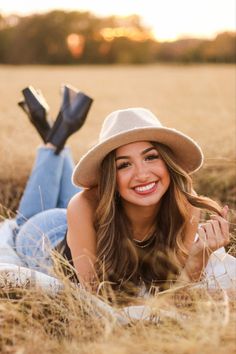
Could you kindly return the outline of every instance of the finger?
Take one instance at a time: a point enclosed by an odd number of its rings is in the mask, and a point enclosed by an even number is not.
[[[206,234],[210,231],[207,231],[207,227],[205,227],[205,224],[202,224],[199,228],[198,230],[199,238],[201,242],[202,246],[203,244],[205,249],[206,248],[208,243],[208,235]]]
[[[219,236],[215,234],[215,231],[213,227],[213,222],[212,220],[208,220],[204,225],[203,223],[203,228],[205,229],[207,240],[207,244],[209,248],[213,251],[219,248],[220,246],[221,241]]]
[[[207,241],[206,238],[206,233],[203,227],[201,225],[198,229],[198,236],[199,236],[196,242],[197,243],[198,243],[200,247],[201,245],[203,249],[206,248]]]
[[[221,215],[215,214],[211,214],[210,217],[210,219],[216,219],[222,221],[228,221]]]
[[[216,247],[219,248],[225,245],[226,242],[225,237],[223,233],[220,225],[220,221],[218,220],[210,220],[208,221],[212,226],[214,234],[214,240],[216,244]]]
[[[225,205],[222,209],[221,216],[222,214],[222,217],[226,219],[229,209],[228,205]]]
[[[210,238],[214,237],[214,230],[212,225],[211,222],[207,221],[206,223],[202,224],[202,226],[206,233],[206,237],[209,238]]]
[[[220,237],[222,233],[220,225],[220,221],[218,220],[208,220],[208,224],[209,222],[212,226],[215,236],[218,238]]]
[[[229,222],[225,219],[217,215],[211,215],[211,219],[213,220],[217,220],[219,223],[219,225],[221,229],[221,231],[223,235],[226,240],[229,240]]]

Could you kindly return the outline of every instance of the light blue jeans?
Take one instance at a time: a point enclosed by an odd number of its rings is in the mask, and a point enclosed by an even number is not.
[[[71,181],[71,177],[74,166],[73,160],[69,148],[64,148],[59,155],[55,155],[53,149],[45,147],[40,147],[37,152],[35,163],[20,202],[19,208],[16,220],[18,227],[15,240],[16,247],[16,251],[23,261],[25,266],[48,274],[52,274],[52,260],[50,254],[50,250],[56,246],[64,237],[67,229],[66,210],[68,203],[72,196],[81,190],[74,186]]]

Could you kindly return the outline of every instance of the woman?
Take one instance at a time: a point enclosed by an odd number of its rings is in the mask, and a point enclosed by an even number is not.
[[[215,250],[227,244],[229,240],[228,224],[226,220],[227,206],[222,209],[212,200],[197,196],[193,190],[190,174],[200,168],[203,159],[201,149],[192,139],[173,129],[163,127],[156,117],[148,110],[141,108],[132,108],[111,113],[104,122],[99,143],[84,156],[74,170],[73,181],[76,186],[71,185],[70,179],[74,162],[66,147],[56,154],[58,147],[52,143],[58,140],[55,135],[53,141],[49,141],[39,149],[35,165],[22,198],[17,219],[16,251],[21,257],[23,265],[53,275],[53,263],[50,254],[50,248],[58,248],[74,265],[79,282],[92,291],[105,279],[115,288],[133,292],[139,291],[140,287],[150,289],[154,286],[162,289],[172,280],[198,281],[203,273],[210,254]],[[207,222],[198,227],[202,208],[215,212]],[[67,212],[68,226],[66,218],[66,206],[71,197]],[[61,129],[57,129],[59,138]]]
[[[74,266],[80,283],[90,289],[96,288],[99,282],[104,280],[110,282],[114,288],[129,290],[143,286],[148,290],[157,285],[161,290],[169,280],[197,281],[201,279],[210,254],[229,242],[229,228],[226,219],[228,207],[221,208],[217,203],[210,199],[198,196],[193,189],[190,174],[199,169],[204,161],[200,147],[189,137],[174,129],[163,127],[153,113],[143,108],[130,108],[113,112],[105,119],[100,135],[99,141],[80,161],[74,170],[72,179],[75,185],[85,189],[70,200],[67,213],[68,228],[66,241],[69,247],[67,254],[71,254]],[[209,220],[199,225],[201,208],[213,213]]]

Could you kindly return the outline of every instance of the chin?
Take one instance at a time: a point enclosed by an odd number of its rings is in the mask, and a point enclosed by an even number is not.
[[[160,198],[123,198],[123,200],[127,203],[132,204],[138,206],[148,206],[146,207],[154,206],[158,205],[160,202]]]

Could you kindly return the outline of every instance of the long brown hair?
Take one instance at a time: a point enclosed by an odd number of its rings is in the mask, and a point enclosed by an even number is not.
[[[97,264],[98,274],[101,280],[107,280],[119,286],[126,285],[131,283],[137,285],[142,281],[149,287],[154,283],[164,283],[170,278],[174,278],[178,272],[180,264],[178,263],[177,252],[181,251],[183,254],[187,255],[187,251],[184,246],[183,242],[187,225],[190,221],[189,204],[198,208],[210,210],[220,215],[221,207],[214,201],[209,198],[196,195],[193,190],[192,179],[188,173],[176,163],[172,154],[168,147],[159,143],[151,142],[153,146],[157,149],[161,157],[167,166],[170,176],[170,185],[162,199],[156,222],[155,240],[150,248],[138,250],[133,241],[132,230],[128,219],[122,207],[122,203],[116,191],[116,177],[115,150],[108,154],[101,164],[100,178],[98,186],[98,191],[99,203],[96,211],[95,220],[95,227],[97,235],[97,254],[98,260]]]

